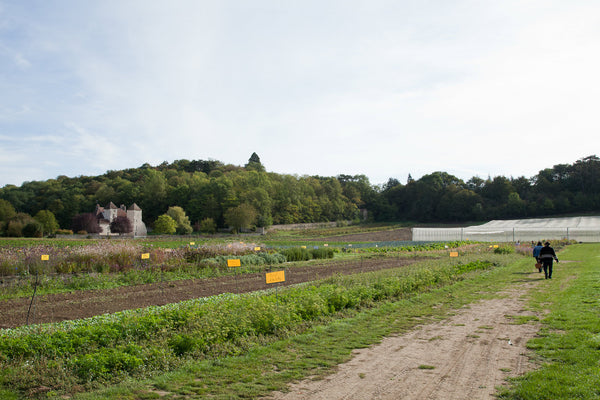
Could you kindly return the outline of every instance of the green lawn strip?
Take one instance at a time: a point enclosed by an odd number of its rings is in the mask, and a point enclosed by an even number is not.
[[[468,279],[406,299],[381,304],[376,307],[357,312],[347,311],[327,324],[317,326],[304,333],[266,345],[255,346],[242,356],[190,362],[186,368],[141,382],[130,382],[101,391],[79,395],[76,399],[178,399],[183,398],[196,399],[203,398],[230,399],[255,398],[267,395],[274,390],[284,390],[289,382],[309,377],[317,379],[329,373],[333,367],[350,359],[352,350],[367,347],[378,342],[385,336],[402,333],[428,320],[446,318],[454,310],[479,299],[497,296],[497,292],[510,285],[519,283],[523,278],[522,271],[529,270],[529,260],[522,259],[512,264],[470,275]]]
[[[555,264],[552,280],[547,280],[533,292],[531,304],[538,309],[550,311],[542,320],[543,326],[538,336],[528,342],[528,348],[534,350],[536,359],[540,364],[539,368],[520,377],[511,380],[511,386],[500,390],[500,399],[600,399],[600,244],[583,244],[570,247],[558,255],[561,263]],[[570,260],[578,262],[564,262]]]

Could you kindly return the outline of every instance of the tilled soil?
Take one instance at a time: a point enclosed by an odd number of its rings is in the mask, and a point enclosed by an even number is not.
[[[125,310],[172,303],[191,299],[211,296],[223,293],[240,293],[266,289],[274,287],[265,283],[265,273],[255,273],[206,279],[175,281],[133,286],[104,290],[77,291],[69,293],[36,296],[32,306],[30,297],[0,301],[0,328],[12,328],[26,324],[28,312],[30,309],[29,323],[44,323],[78,319]],[[285,282],[279,285],[291,285],[328,277],[337,274],[350,274],[403,266],[413,263],[413,259],[388,258],[384,259],[359,259],[351,261],[328,263],[315,263],[309,266],[286,268]]]

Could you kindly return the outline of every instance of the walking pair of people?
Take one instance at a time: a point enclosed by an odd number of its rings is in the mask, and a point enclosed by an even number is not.
[[[549,242],[545,242],[543,247],[541,242],[538,242],[536,246],[533,249],[533,257],[536,259],[537,263],[542,265],[542,268],[539,269],[539,272],[544,271],[545,279],[552,279],[553,261],[554,260],[558,263],[559,261],[557,257],[553,248],[551,247]]]

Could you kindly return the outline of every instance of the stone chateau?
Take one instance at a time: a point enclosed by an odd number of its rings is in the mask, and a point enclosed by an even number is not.
[[[124,204],[118,207],[112,202],[104,208],[97,204],[96,207],[95,214],[98,219],[98,222],[101,229],[99,235],[103,235],[107,236],[112,235],[118,235],[110,231],[110,223],[119,216],[124,216],[128,218],[132,224],[133,230],[132,232],[125,235],[136,237],[145,237],[147,234],[147,230],[142,218],[142,210],[138,205],[134,203],[127,209]]]

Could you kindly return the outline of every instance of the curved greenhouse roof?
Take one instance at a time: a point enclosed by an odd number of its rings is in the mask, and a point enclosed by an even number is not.
[[[600,242],[600,216],[587,216],[583,217],[549,218],[508,220],[494,220],[484,224],[460,228],[413,228],[413,241],[438,241],[461,240],[512,242],[519,241],[535,241],[547,239],[567,239],[585,242]]]

